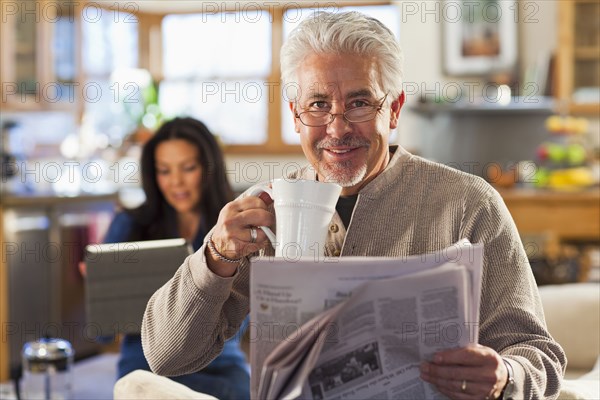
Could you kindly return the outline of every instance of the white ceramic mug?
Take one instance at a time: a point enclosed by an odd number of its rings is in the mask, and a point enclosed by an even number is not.
[[[327,237],[328,228],[335,211],[336,204],[342,189],[340,185],[310,180],[290,179],[277,179],[272,182],[272,189],[267,186],[258,187],[251,191],[249,195],[256,196],[263,192],[269,193],[274,202],[276,217],[276,235],[268,227],[260,226],[271,242],[275,250],[275,256],[295,260],[303,256],[321,257],[324,253],[324,248]]]

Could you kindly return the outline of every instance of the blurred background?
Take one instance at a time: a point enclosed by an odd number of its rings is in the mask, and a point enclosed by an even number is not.
[[[546,1],[515,0],[437,1],[258,2],[141,0],[135,1],[1,1],[1,113],[1,201],[0,205],[2,256],[0,271],[0,382],[20,374],[20,349],[26,341],[47,335],[66,338],[74,345],[78,360],[112,350],[95,342],[85,328],[84,284],[77,268],[85,244],[101,242],[115,210],[143,202],[138,159],[141,147],[162,122],[179,115],[202,119],[217,136],[225,153],[229,178],[236,191],[283,174],[305,163],[280,81],[279,49],[290,30],[314,11],[360,10],[379,19],[395,33],[404,50],[404,86],[408,100],[391,140],[416,154],[483,177],[500,191],[519,229],[539,285],[600,281],[600,2],[596,0]]]

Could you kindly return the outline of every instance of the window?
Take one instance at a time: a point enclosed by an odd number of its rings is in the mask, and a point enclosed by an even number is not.
[[[104,9],[98,9],[96,16],[92,17],[82,18],[83,48],[83,65],[86,76],[107,78],[115,70],[121,68],[133,68],[138,66],[138,23],[131,15]]]
[[[98,135],[98,142],[120,147],[124,137],[134,131],[138,122],[133,108],[140,105],[139,96],[139,87],[118,77],[131,76],[121,73],[138,67],[138,20],[130,14],[118,12],[108,9],[96,8],[94,14],[86,14],[86,18],[82,18],[82,63],[85,80],[81,88],[84,106],[84,129]]]
[[[259,11],[251,18],[247,15],[228,15],[226,19],[217,14],[170,15],[164,18],[162,25],[164,78],[160,85],[159,103],[163,114],[167,118],[179,115],[189,115],[201,119],[225,144],[246,144],[261,145],[267,143],[268,97],[264,95],[271,69],[271,27],[268,11]]]
[[[54,56],[54,68],[56,76],[56,80],[61,84],[71,84],[75,82],[77,70],[76,72],[75,37],[75,25],[70,15],[65,16],[61,15],[55,23],[55,30],[52,43]]]

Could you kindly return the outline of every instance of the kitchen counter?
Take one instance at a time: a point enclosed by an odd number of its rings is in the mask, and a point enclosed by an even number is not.
[[[80,194],[76,196],[64,196],[45,193],[27,194],[14,194],[2,193],[0,196],[0,205],[3,207],[25,207],[29,206],[44,207],[48,206],[73,204],[95,202],[118,201],[118,192],[109,192],[111,193],[95,194]]]

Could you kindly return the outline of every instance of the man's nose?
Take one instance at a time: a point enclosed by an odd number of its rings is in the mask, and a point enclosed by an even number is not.
[[[335,137],[340,137],[340,138],[344,136],[351,131],[351,123],[347,121],[342,113],[332,113],[334,118],[332,122],[328,125],[326,131],[328,135]]]

